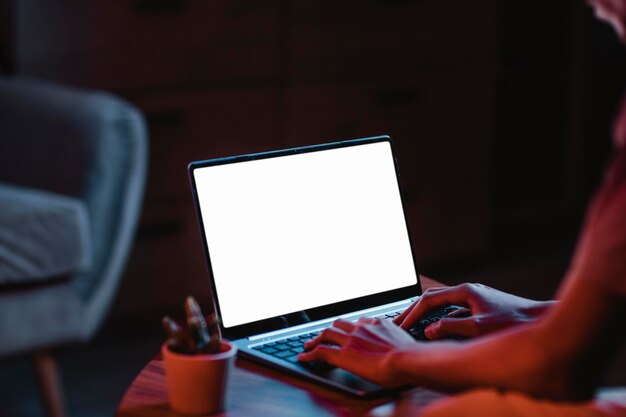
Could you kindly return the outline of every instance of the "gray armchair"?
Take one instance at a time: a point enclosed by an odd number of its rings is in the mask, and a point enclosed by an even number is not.
[[[131,246],[140,210],[147,168],[147,142],[145,125],[141,114],[129,104],[105,93],[80,91],[29,79],[0,77],[0,355],[33,354],[46,409],[52,415],[62,415],[64,411],[52,349],[71,343],[88,341],[98,329],[111,305]]]

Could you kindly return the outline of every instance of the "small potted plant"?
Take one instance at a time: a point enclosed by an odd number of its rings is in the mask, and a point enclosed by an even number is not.
[[[163,326],[167,336],[167,340],[162,346],[162,354],[164,361],[168,394],[170,404],[173,410],[184,414],[215,414],[223,411],[225,403],[225,396],[229,374],[232,367],[236,353],[236,347],[220,337],[217,315],[213,314],[205,318],[196,300],[192,297],[187,297],[185,304],[185,311],[186,319],[184,324],[179,324],[168,316],[163,317]]]

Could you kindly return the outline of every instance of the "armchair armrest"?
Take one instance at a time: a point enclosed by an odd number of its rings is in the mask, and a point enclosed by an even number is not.
[[[92,238],[91,270],[75,277],[72,281],[75,289],[86,303],[85,334],[87,338],[97,328],[112,300],[129,252],[140,210],[147,167],[147,136],[144,120],[140,112],[131,105],[116,97],[102,92],[85,91],[64,87],[41,81],[24,78],[0,78],[0,181],[76,197],[85,203],[89,220],[89,234]]]

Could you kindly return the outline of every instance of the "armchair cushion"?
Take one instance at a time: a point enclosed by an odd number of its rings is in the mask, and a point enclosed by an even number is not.
[[[0,181],[0,286],[39,283],[79,272],[89,266],[91,257],[88,216],[85,204],[79,199],[34,189],[9,185]]]

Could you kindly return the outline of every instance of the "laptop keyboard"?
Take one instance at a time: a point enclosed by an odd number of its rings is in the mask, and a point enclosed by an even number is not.
[[[304,344],[321,333],[320,330],[283,339],[252,347],[253,349],[287,361],[293,363],[299,363],[298,359],[298,355],[304,351]],[[422,341],[429,340],[425,337],[424,330],[428,325],[436,321],[459,308],[455,306],[448,306],[433,311],[425,316],[412,328],[408,331],[414,339]],[[393,319],[401,314],[401,312],[393,312],[391,313],[375,316],[375,318],[383,320]],[[321,365],[311,364],[309,363],[313,368]]]
[[[289,362],[296,363],[298,362],[298,355],[304,351],[304,343],[320,334],[321,330],[313,332],[291,337],[257,346],[253,347],[254,349],[273,356],[280,359],[283,359]]]

